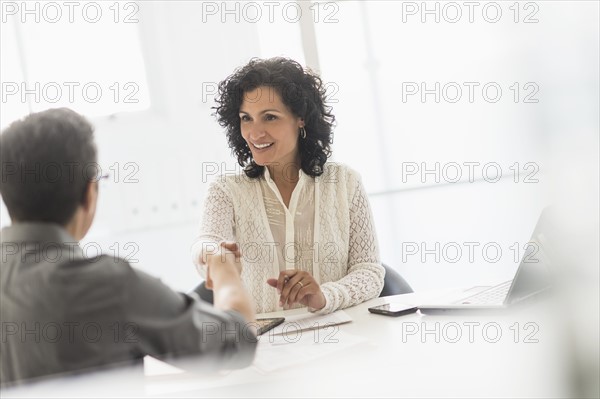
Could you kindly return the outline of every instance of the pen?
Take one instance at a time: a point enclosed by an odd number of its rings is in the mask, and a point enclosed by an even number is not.
[[[286,285],[289,280],[289,278],[290,277],[286,276],[284,278],[284,286]],[[279,306],[282,307],[283,305],[280,298]],[[280,296],[281,294],[282,290],[278,292]],[[283,290],[283,287],[282,288]]]

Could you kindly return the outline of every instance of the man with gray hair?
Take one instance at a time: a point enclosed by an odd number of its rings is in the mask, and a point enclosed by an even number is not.
[[[219,367],[235,368],[248,365],[253,359],[257,343],[252,302],[241,284],[239,250],[225,243],[209,258],[210,284],[214,291],[214,308],[196,296],[176,293],[155,278],[130,266],[126,260],[103,255],[87,258],[77,243],[87,234],[94,218],[98,194],[97,158],[92,126],[76,112],[62,108],[32,114],[10,125],[0,136],[1,181],[0,192],[13,224],[1,230],[0,298],[1,332],[0,378],[3,384],[12,384],[52,374],[84,370],[124,362],[139,361],[146,355],[169,357],[202,354],[204,358],[215,359]]]

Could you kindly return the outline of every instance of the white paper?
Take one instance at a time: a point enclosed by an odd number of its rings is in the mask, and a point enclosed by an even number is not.
[[[144,373],[147,377],[167,375],[171,375],[184,373],[185,371],[167,363],[153,357],[149,356],[144,356]]]
[[[342,310],[340,310],[333,313],[325,315],[316,315],[309,312],[285,317],[286,321],[264,335],[273,335],[288,334],[292,335],[302,331],[324,328],[326,329],[331,326],[347,323],[352,321],[352,319],[347,313]]]
[[[308,363],[318,358],[329,355],[335,352],[347,350],[348,348],[368,340],[366,338],[353,335],[342,331],[336,326],[331,326],[324,329],[305,330],[296,334],[284,335],[261,336],[258,346],[254,363],[254,367],[260,371],[267,372]]]

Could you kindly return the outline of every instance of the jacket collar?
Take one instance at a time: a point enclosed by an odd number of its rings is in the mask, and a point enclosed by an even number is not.
[[[65,243],[77,243],[77,240],[70,235],[62,226],[53,223],[31,222],[22,222],[18,223],[15,223],[9,226],[2,228],[1,233],[0,242],[42,242]]]

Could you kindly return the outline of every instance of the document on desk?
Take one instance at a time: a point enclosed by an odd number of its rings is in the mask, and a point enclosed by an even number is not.
[[[366,338],[341,331],[338,326],[331,326],[327,328],[308,330],[294,334],[269,336],[266,334],[260,337],[253,366],[259,372],[266,373],[285,368],[309,364],[314,360],[341,351],[345,351],[349,348],[367,341]]]
[[[365,338],[353,335],[340,330],[339,325],[353,321],[351,317],[345,312],[341,310],[327,315],[316,315],[312,313],[305,313],[287,316],[284,323],[259,337],[259,343],[254,365],[257,370],[263,372],[268,372],[279,369],[308,363],[314,359],[339,351],[347,350],[347,348],[366,341]]]
[[[285,317],[285,322],[275,328],[266,334],[270,335],[295,334],[300,331],[304,331],[330,327],[336,325],[347,323],[352,321],[352,319],[347,313],[342,310],[339,310],[333,313],[325,315],[316,315],[309,312]]]

